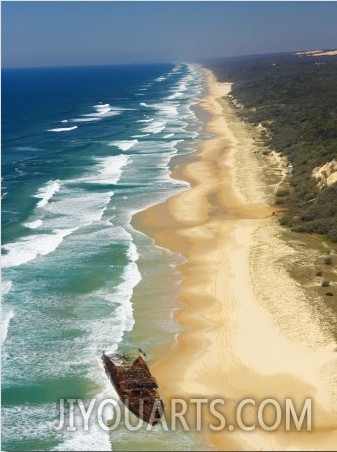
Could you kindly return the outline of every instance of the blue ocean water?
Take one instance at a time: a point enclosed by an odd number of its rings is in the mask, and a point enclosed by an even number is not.
[[[111,396],[112,388],[105,375],[100,360],[101,351],[111,352],[135,350],[136,322],[148,322],[151,308],[153,323],[141,345],[151,351],[154,339],[178,331],[171,318],[170,287],[156,287],[154,280],[164,274],[173,285],[178,272],[173,268],[179,257],[155,246],[152,240],[131,227],[132,215],[187,188],[187,184],[169,178],[174,159],[194,151],[203,131],[192,107],[203,94],[203,77],[198,68],[187,64],[163,64],[157,65],[2,70],[2,294],[2,450],[152,450],[156,450],[166,444],[167,450],[191,448],[191,440],[183,435],[152,439],[145,434],[136,441],[122,427],[113,437],[93,424],[89,432],[54,429],[59,398],[84,398]]]

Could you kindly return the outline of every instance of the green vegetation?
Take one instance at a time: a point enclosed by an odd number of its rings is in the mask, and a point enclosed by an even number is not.
[[[324,259],[324,264],[328,265],[332,265],[332,258],[329,256]]]
[[[289,190],[285,189],[281,189],[276,192],[276,196],[281,197],[282,197],[286,196],[290,194]]]
[[[322,287],[326,287],[330,286],[330,281],[328,280],[323,280],[322,285]]]
[[[291,217],[288,215],[284,215],[286,216],[281,217],[279,221],[282,226],[287,226],[291,227],[293,225],[293,221]]]
[[[280,190],[277,194],[276,204],[286,205],[290,219],[281,218],[280,223],[290,226],[294,231],[325,234],[332,242],[337,242],[337,183],[319,190],[316,179],[312,177],[312,169],[337,158],[337,56],[321,57],[298,56],[290,54],[280,54],[228,59],[207,64],[214,71],[219,81],[228,81],[233,83],[230,100],[236,99],[242,106],[237,106],[238,113],[246,120],[255,125],[261,124],[265,130],[262,134],[266,147],[282,152],[294,166],[294,172],[288,175],[286,181],[289,185],[290,190]]]

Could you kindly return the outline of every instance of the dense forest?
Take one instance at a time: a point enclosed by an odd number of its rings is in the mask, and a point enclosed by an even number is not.
[[[260,123],[266,130],[263,136],[266,148],[280,151],[294,165],[294,171],[287,179],[288,188],[281,191],[274,202],[287,208],[288,214],[281,219],[282,223],[299,232],[314,232],[324,234],[332,241],[337,242],[337,183],[319,189],[316,179],[311,176],[314,168],[325,164],[337,158],[337,56],[314,56],[287,54],[274,54],[269,55],[234,58],[204,64],[214,72],[219,81],[227,81],[233,83],[230,99],[236,99],[241,105],[238,112],[242,117],[255,125]]]

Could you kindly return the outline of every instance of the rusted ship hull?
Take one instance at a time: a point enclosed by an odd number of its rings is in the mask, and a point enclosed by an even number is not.
[[[102,358],[106,373],[114,387],[120,399],[127,408],[140,419],[151,425],[155,425],[159,420],[164,410],[164,406],[158,392],[158,386],[155,379],[151,374],[144,360],[139,356],[130,366],[121,366],[115,365],[109,357],[103,353]]]

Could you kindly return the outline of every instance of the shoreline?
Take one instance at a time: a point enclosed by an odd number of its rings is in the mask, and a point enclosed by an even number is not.
[[[304,397],[320,395],[320,404],[316,406],[315,414],[321,420],[315,432],[293,432],[275,431],[273,435],[260,429],[250,432],[224,430],[207,434],[209,447],[219,450],[247,450],[266,447],[273,450],[289,448],[289,444],[298,448],[316,447],[329,449],[336,442],[336,433],[330,426],[336,424],[337,416],[330,407],[323,406],[324,399],[329,399],[329,386],[325,393],[318,369],[325,366],[332,372],[331,365],[334,356],[331,344],[313,324],[309,336],[302,334],[312,320],[301,299],[301,291],[279,265],[279,258],[290,252],[277,236],[279,228],[271,218],[274,207],[267,204],[267,195],[260,176],[263,169],[251,150],[254,145],[250,130],[236,116],[229,104],[218,99],[229,93],[231,84],[218,83],[210,71],[205,70],[209,92],[198,104],[212,117],[206,126],[212,137],[201,143],[197,152],[192,154],[185,165],[181,165],[173,172],[172,177],[189,181],[191,188],[134,216],[133,226],[151,236],[157,244],[185,256],[187,262],[178,266],[183,278],[178,300],[184,306],[174,313],[174,319],[184,329],[179,333],[174,350],[151,366],[168,410],[169,400],[175,397],[189,399],[195,396],[209,399],[224,398],[229,402],[222,411],[228,424],[233,424],[233,407],[237,401],[246,398],[261,400],[270,397],[280,400],[291,397],[302,406]],[[299,309],[304,319],[304,326],[297,327]],[[195,419],[187,416],[189,425],[195,426]],[[286,316],[280,307],[286,307]],[[293,303],[286,302],[295,298]]]

